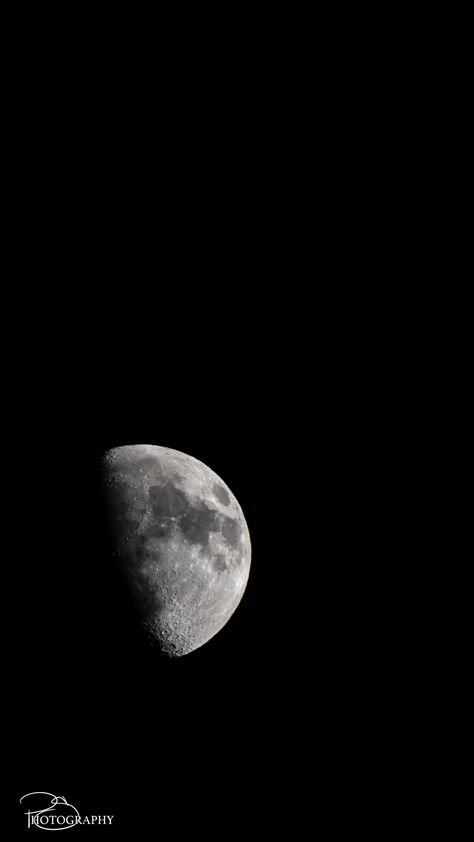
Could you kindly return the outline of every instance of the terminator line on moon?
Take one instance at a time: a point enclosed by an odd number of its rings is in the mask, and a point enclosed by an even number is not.
[[[102,483],[108,512],[112,543],[121,563],[146,629],[168,656],[182,656],[205,644],[224,626],[240,602],[248,580],[251,554],[250,537],[243,513],[233,493],[212,470],[193,457],[172,449],[151,445],[129,445],[107,450],[102,461]]]

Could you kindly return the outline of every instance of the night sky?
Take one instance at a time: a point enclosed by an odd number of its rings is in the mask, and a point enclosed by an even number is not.
[[[362,838],[370,820],[381,840],[388,839],[407,778],[387,781],[396,741],[396,761],[430,779],[421,743],[407,738],[419,714],[428,746],[433,743],[428,699],[437,695],[437,647],[428,645],[428,661],[419,654],[428,641],[423,623],[408,634],[409,617],[436,613],[437,602],[426,597],[427,541],[439,528],[423,489],[437,487],[433,464],[438,448],[426,421],[448,404],[442,389],[457,390],[456,365],[446,343],[446,325],[402,279],[433,276],[446,242],[428,233],[436,214],[423,183],[444,188],[451,216],[457,221],[456,182],[426,154],[421,110],[409,107],[395,49],[372,40],[363,18],[350,19],[358,38],[322,17],[299,41],[292,27],[280,26],[276,38],[254,20],[240,40],[224,21],[195,20],[117,12],[105,23],[76,11],[75,20],[31,21],[24,28],[25,47],[44,33],[42,62],[25,61],[25,126],[20,156],[36,177],[26,176],[11,286],[5,294],[5,326],[14,327],[5,366],[15,483],[12,528],[18,600],[13,722],[17,740],[14,796],[41,789],[63,795],[83,813],[114,814],[112,831],[141,837],[170,828],[175,838],[223,838],[237,831],[273,840],[282,829],[291,840],[319,832],[339,841],[338,822],[348,822],[353,840]],[[249,584],[235,615],[210,643],[179,660],[167,660],[147,645],[138,629],[107,541],[98,484],[98,460],[106,448],[135,443],[159,444],[192,455],[213,469],[235,493],[249,525],[253,553]],[[449,311],[444,290],[430,285],[429,301]],[[392,624],[388,607],[394,598],[400,623]],[[198,21],[207,41],[194,34]]]

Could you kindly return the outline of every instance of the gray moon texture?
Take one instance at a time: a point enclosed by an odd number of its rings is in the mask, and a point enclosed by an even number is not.
[[[228,487],[209,467],[193,457],[169,448],[145,444],[116,447],[103,455],[101,475],[113,548],[120,561],[145,628],[166,654],[172,657],[186,655],[209,641],[227,622],[239,604],[248,581],[251,553],[249,532],[241,507]]]

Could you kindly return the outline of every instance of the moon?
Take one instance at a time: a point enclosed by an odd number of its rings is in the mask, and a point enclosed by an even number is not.
[[[193,457],[179,451],[159,446],[142,444],[117,447],[107,451],[102,458],[101,479],[113,548],[120,561],[144,627],[164,653],[172,657],[183,656],[207,643],[227,622],[239,604],[248,581],[251,556],[250,535],[241,507],[227,485],[207,466]]]

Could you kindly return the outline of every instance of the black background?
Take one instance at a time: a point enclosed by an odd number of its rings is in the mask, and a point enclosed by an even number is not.
[[[45,789],[65,796],[84,814],[114,814],[114,833],[165,832],[221,837],[238,829],[273,836],[319,831],[341,840],[340,823],[349,826],[351,839],[363,838],[373,824],[381,840],[401,821],[401,839],[422,838],[426,816],[436,812],[431,796],[423,801],[419,781],[443,788],[425,757],[437,734],[429,699],[439,690],[436,646],[418,621],[406,641],[413,614],[435,616],[439,604],[425,592],[427,543],[437,521],[424,490],[435,488],[438,444],[428,424],[445,406],[444,388],[460,389],[453,347],[446,337],[450,299],[442,285],[418,296],[415,282],[436,276],[441,258],[460,253],[450,226],[462,233],[460,156],[447,154],[437,123],[441,107],[448,113],[453,148],[461,138],[459,89],[450,90],[444,74],[447,52],[427,28],[401,25],[403,52],[389,22],[359,17],[313,20],[310,28],[282,18],[273,28],[251,21],[114,12],[102,20],[87,13],[23,20],[17,113],[22,115],[19,150],[24,183],[11,212],[18,237],[6,310],[10,339],[6,377],[12,390],[13,532],[19,597],[14,705],[18,793]],[[105,448],[139,442],[165,445],[195,456],[216,471],[236,494],[249,524],[253,553],[250,581],[239,608],[224,629],[205,646],[182,659],[167,661],[143,642],[106,543],[97,484],[97,461]],[[451,825],[462,818],[465,802],[462,781]],[[445,43],[458,47],[458,32],[445,29]],[[450,221],[433,234],[441,210]],[[432,54],[429,73],[419,51]]]

